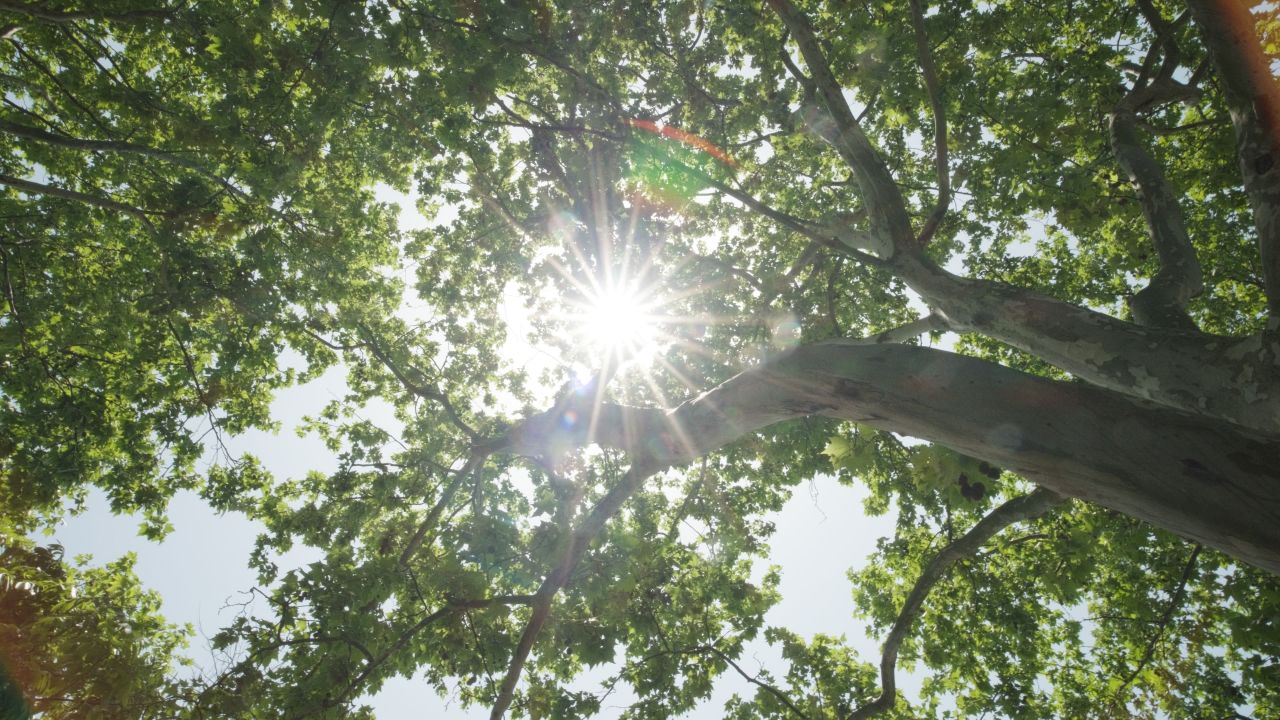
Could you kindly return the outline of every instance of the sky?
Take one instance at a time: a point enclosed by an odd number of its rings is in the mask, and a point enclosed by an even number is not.
[[[139,519],[111,514],[104,495],[94,491],[83,514],[65,520],[49,538],[64,545],[68,557],[92,553],[91,565],[102,565],[132,551],[137,557],[136,571],[144,586],[161,593],[164,616],[173,623],[190,623],[197,631],[188,651],[197,671],[213,675],[220,667],[207,641],[240,612],[256,577],[246,564],[261,525],[237,513],[216,514],[192,492],[179,493],[169,507],[173,531],[159,544],[138,536]],[[798,483],[793,496],[778,516],[768,561],[756,570],[762,575],[768,564],[781,566],[781,601],[767,615],[766,622],[811,638],[815,634],[845,635],[863,659],[878,664],[879,640],[868,636],[853,616],[847,570],[861,566],[874,549],[876,538],[892,534],[893,515],[869,518],[862,514],[863,488],[840,485],[833,477],[821,476]],[[280,433],[253,431],[227,440],[231,454],[253,453],[278,477],[298,477],[310,470],[331,471],[337,467],[334,455],[314,436],[299,437],[295,430],[305,416],[317,414],[326,403],[345,394],[344,370],[337,366],[310,383],[278,392],[272,414],[282,425]],[[372,706],[381,720],[408,720],[412,718],[487,718],[488,708],[463,709],[449,698],[440,698],[425,682],[398,678],[362,701]],[[736,692],[749,696],[756,690],[730,669],[718,682],[714,696],[687,717],[702,720],[722,717],[723,702]],[[786,670],[777,651],[758,640],[749,646],[739,665],[752,674],[765,667],[780,676]],[[425,227],[426,220],[414,210],[412,199],[383,186],[378,196],[402,205],[402,229]],[[539,350],[517,342],[504,349],[515,366],[544,363]],[[317,550],[295,549],[278,561],[282,571],[318,559]],[[398,426],[388,407],[367,407],[367,418],[387,429]],[[602,718],[616,717],[626,705],[628,694],[616,691],[606,702]],[[608,666],[596,669],[574,686],[584,689],[613,672]],[[908,675],[899,679],[900,690],[914,697],[920,678]],[[508,323],[516,328],[527,325],[527,319],[512,316],[514,306],[504,311]]]

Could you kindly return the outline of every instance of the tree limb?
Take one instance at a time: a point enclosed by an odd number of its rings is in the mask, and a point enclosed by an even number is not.
[[[949,330],[944,318],[934,314],[930,314],[901,326],[889,329],[864,338],[834,339],[828,342],[834,345],[852,346],[857,345],[873,345],[891,343],[901,343],[929,332]]]
[[[874,231],[897,251],[906,251],[915,242],[904,199],[884,162],[865,134],[850,108],[806,17],[788,0],[768,0],[771,5],[799,46],[831,123],[817,122],[814,128],[822,138],[832,145],[855,174]]]
[[[406,630],[390,645],[375,657],[368,661],[360,673],[340,692],[332,697],[325,707],[332,707],[342,702],[354,691],[379,667],[407,644],[423,629],[453,614],[467,610],[487,607],[498,604],[515,605],[528,604],[535,599],[530,595],[506,595],[474,600],[452,600],[437,610],[424,616]]]
[[[750,675],[725,653],[713,645],[706,645],[698,648],[698,650],[711,653],[727,664],[745,680],[768,692],[772,695],[795,715],[803,720],[806,716],[784,693],[774,686],[759,679],[759,677]]]
[[[100,13],[88,11],[73,11],[57,12],[48,10],[38,5],[12,0],[0,0],[0,11],[17,13],[46,22],[57,24],[68,24],[83,20],[99,20],[121,22],[133,22],[156,19],[166,19],[172,17],[175,11],[171,9],[145,9]]]
[[[482,436],[463,419],[446,394],[437,387],[420,384],[411,380],[408,376],[390,357],[378,342],[373,331],[363,325],[361,329],[367,347],[372,355],[382,363],[405,388],[415,395],[436,402],[443,408],[451,422],[461,430],[473,442],[480,440]]]
[[[1279,349],[1263,342],[1262,335],[1235,338],[1138,325],[1022,287],[992,281],[955,276],[920,254],[898,253],[887,268],[899,277],[957,332],[977,332],[1031,354],[1087,382],[1138,399],[1197,414],[1204,414],[1268,433],[1280,433],[1280,376],[1275,371]]]
[[[1188,4],[1195,21],[1199,25],[1225,97],[1235,130],[1238,160],[1253,213],[1257,234],[1270,315],[1275,322],[1280,316],[1280,88],[1271,73],[1270,62],[1262,51],[1248,4],[1240,0],[1189,0]]]
[[[24,192],[51,196],[83,203],[92,206],[124,213],[140,220],[151,227],[149,215],[162,215],[163,213],[147,211],[137,207],[99,196],[21,179],[6,175],[0,173],[0,185],[7,185]]]
[[[122,141],[83,139],[59,133],[53,133],[38,128],[0,119],[0,130],[16,136],[57,145],[68,148],[98,152],[129,153],[153,158],[192,170],[214,181],[237,196],[244,197],[246,193],[227,180],[208,170],[199,163],[172,152],[161,150],[143,145]]]
[[[429,531],[437,526],[439,519],[467,478],[479,470],[488,456],[487,452],[475,451],[466,463],[447,484],[440,497],[428,512],[399,556],[398,565],[405,568],[418,549],[424,542]]]
[[[1147,286],[1132,297],[1130,306],[1138,324],[1191,331],[1197,329],[1185,310],[1186,302],[1204,290],[1201,267],[1187,231],[1177,194],[1158,163],[1139,138],[1137,128],[1137,110],[1141,107],[1182,98],[1194,90],[1162,76],[1151,84],[1136,89],[1120,101],[1110,116],[1109,129],[1110,142],[1118,162],[1136,189],[1150,237],[1159,259],[1159,269]]]
[[[949,206],[951,193],[948,152],[947,125],[941,87],[925,27],[925,20],[919,0],[910,0],[911,13],[917,50],[917,55],[928,94],[934,121],[935,167],[938,183],[936,204],[916,238],[917,245],[923,247],[927,245],[937,230]]]
[[[1134,401],[1120,394],[1083,383],[1048,380],[983,361],[927,348],[890,344],[860,346],[829,342],[807,345],[779,355],[670,410],[604,404],[599,408],[590,441],[585,430],[564,430],[559,409],[529,418],[509,437],[508,451],[532,456],[592,443],[643,455],[662,465],[684,464],[762,428],[785,420],[814,415],[850,420],[880,429],[929,440],[1016,472],[1057,493],[1086,500],[1151,523],[1273,572],[1280,572],[1280,497],[1273,468],[1280,467],[1280,445],[1275,436],[1255,433],[1233,424]]]
[[[566,543],[557,566],[546,576],[535,596],[532,613],[513,655],[491,712],[490,720],[501,720],[512,701],[515,689],[534,643],[549,617],[552,603],[557,593],[568,582],[590,543],[600,532],[609,518],[616,514],[627,499],[640,489],[644,482],[663,466],[646,460],[643,453],[637,453],[631,467],[614,487],[610,489],[591,511],[578,525]]]
[[[903,605],[883,647],[880,667],[882,688],[879,697],[860,707],[849,716],[849,720],[864,720],[884,712],[893,706],[896,696],[896,662],[899,649],[932,589],[958,561],[974,554],[992,537],[1012,524],[1037,517],[1064,501],[1061,496],[1043,488],[1038,488],[1027,495],[1007,501],[987,515],[965,534],[948,545],[931,560],[922,571]]]

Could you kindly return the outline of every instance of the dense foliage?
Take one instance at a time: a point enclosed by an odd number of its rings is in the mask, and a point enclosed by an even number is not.
[[[939,443],[911,443],[876,411],[853,415],[832,405],[698,403],[703,391],[726,392],[828,340],[875,337],[914,352],[921,336],[955,330],[957,351],[1069,393],[1081,388],[1266,448],[1277,447],[1280,420],[1249,409],[1274,387],[1275,283],[1266,217],[1271,165],[1249,155],[1231,68],[1209,51],[1222,32],[1203,21],[1234,1],[1192,3],[1197,14],[1165,1],[819,3],[374,0],[0,1],[0,282],[0,657],[29,707],[47,717],[363,717],[360,699],[396,675],[414,676],[503,716],[592,717],[609,689],[571,690],[570,679],[601,665],[636,698],[626,717],[667,718],[696,707],[727,672],[749,675],[754,693],[733,698],[724,712],[734,718],[887,716],[1272,717],[1280,714],[1280,581],[1251,555],[1151,514],[1120,511],[1097,492],[1045,486],[1044,449],[1009,440],[1028,428],[976,419],[1002,396],[912,427]],[[239,617],[213,640],[233,661],[207,683],[177,673],[182,631],[167,625],[125,561],[79,569],[27,535],[81,504],[92,486],[163,537],[166,501],[183,488],[266,526],[251,561],[270,607]],[[772,518],[798,485],[820,472],[868,487],[867,514],[895,513],[896,531],[852,579],[852,608],[886,643],[885,658],[857,656],[839,637],[806,637],[765,623],[779,580],[766,566]],[[1007,319],[973,299],[948,307],[941,269],[1019,289],[1119,319],[1097,332],[1151,332],[1153,352],[1176,357],[1194,342],[1259,359],[1208,396],[1175,386],[1152,361],[1116,380],[1111,363],[1072,356],[1092,338],[1056,335],[1056,316]],[[288,478],[224,449],[225,436],[272,426],[272,392],[341,364],[351,391],[311,423],[341,462],[337,472]],[[625,353],[582,335],[583,315],[617,288],[636,288],[661,328],[656,346]],[[429,227],[401,232],[395,208],[374,199],[378,182],[419,195]],[[627,409],[675,407],[716,419],[657,431]],[[779,648],[784,664],[754,676],[736,661],[757,637]],[[915,664],[927,677],[919,699],[893,693],[894,660]],[[376,427],[358,412],[374,399],[392,404],[400,427]],[[278,555],[301,544],[323,555],[305,568],[277,567]],[[1263,458],[1227,450],[1232,462],[1276,480]],[[1264,52],[1274,50],[1275,20],[1255,17]],[[925,406],[933,374],[904,371]],[[531,319],[532,339],[508,331],[514,308]],[[1212,462],[1169,455],[1198,478]],[[1240,520],[1274,513],[1273,491]]]

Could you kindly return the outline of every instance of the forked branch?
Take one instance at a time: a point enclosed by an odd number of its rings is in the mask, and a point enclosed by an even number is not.
[[[825,141],[832,145],[855,174],[874,231],[899,252],[909,249],[914,240],[904,199],[884,162],[853,114],[807,19],[789,0],[768,0],[799,47],[831,123],[819,122],[814,128]]]

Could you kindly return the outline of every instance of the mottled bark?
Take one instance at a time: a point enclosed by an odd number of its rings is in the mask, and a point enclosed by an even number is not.
[[[1130,396],[1193,413],[1208,415],[1269,433],[1280,432],[1280,344],[1268,336],[1226,339],[1197,333],[1181,311],[1182,305],[1201,288],[1200,272],[1173,194],[1153,160],[1132,138],[1132,114],[1144,103],[1169,101],[1195,92],[1163,74],[1122,103],[1114,131],[1122,164],[1138,184],[1162,268],[1135,304],[1136,325],[1016,287],[953,276],[922,255],[911,232],[903,198],[882,160],[852,114],[805,17],[787,0],[770,1],[799,46],[826,111],[811,127],[835,149],[854,172],[868,214],[870,242],[848,244],[873,248],[887,268],[915,290],[955,331],[980,333],[1029,353],[1081,379]]]
[[[1280,432],[1280,343],[1264,335],[1232,338],[1154,327],[1144,327],[1019,287],[953,275],[913,253],[895,255],[892,269],[958,332],[977,332],[1023,350],[1087,382],[1133,397],[1194,413],[1207,415],[1268,433]]]
[[[1051,381],[979,360],[935,350],[905,346],[860,346],[825,343],[798,348],[740,375],[670,411],[604,405],[589,424],[580,414],[590,409],[565,405],[526,422],[512,444],[517,452],[546,455],[553,446],[562,450],[588,443],[586,425],[594,426],[593,443],[623,450],[649,464],[683,464],[761,428],[783,420],[815,414],[844,419],[938,443],[1014,471],[1055,492],[1099,504],[1218,549],[1245,562],[1280,573],[1280,443],[1280,439],[1217,420],[1148,404],[1085,384]]]

